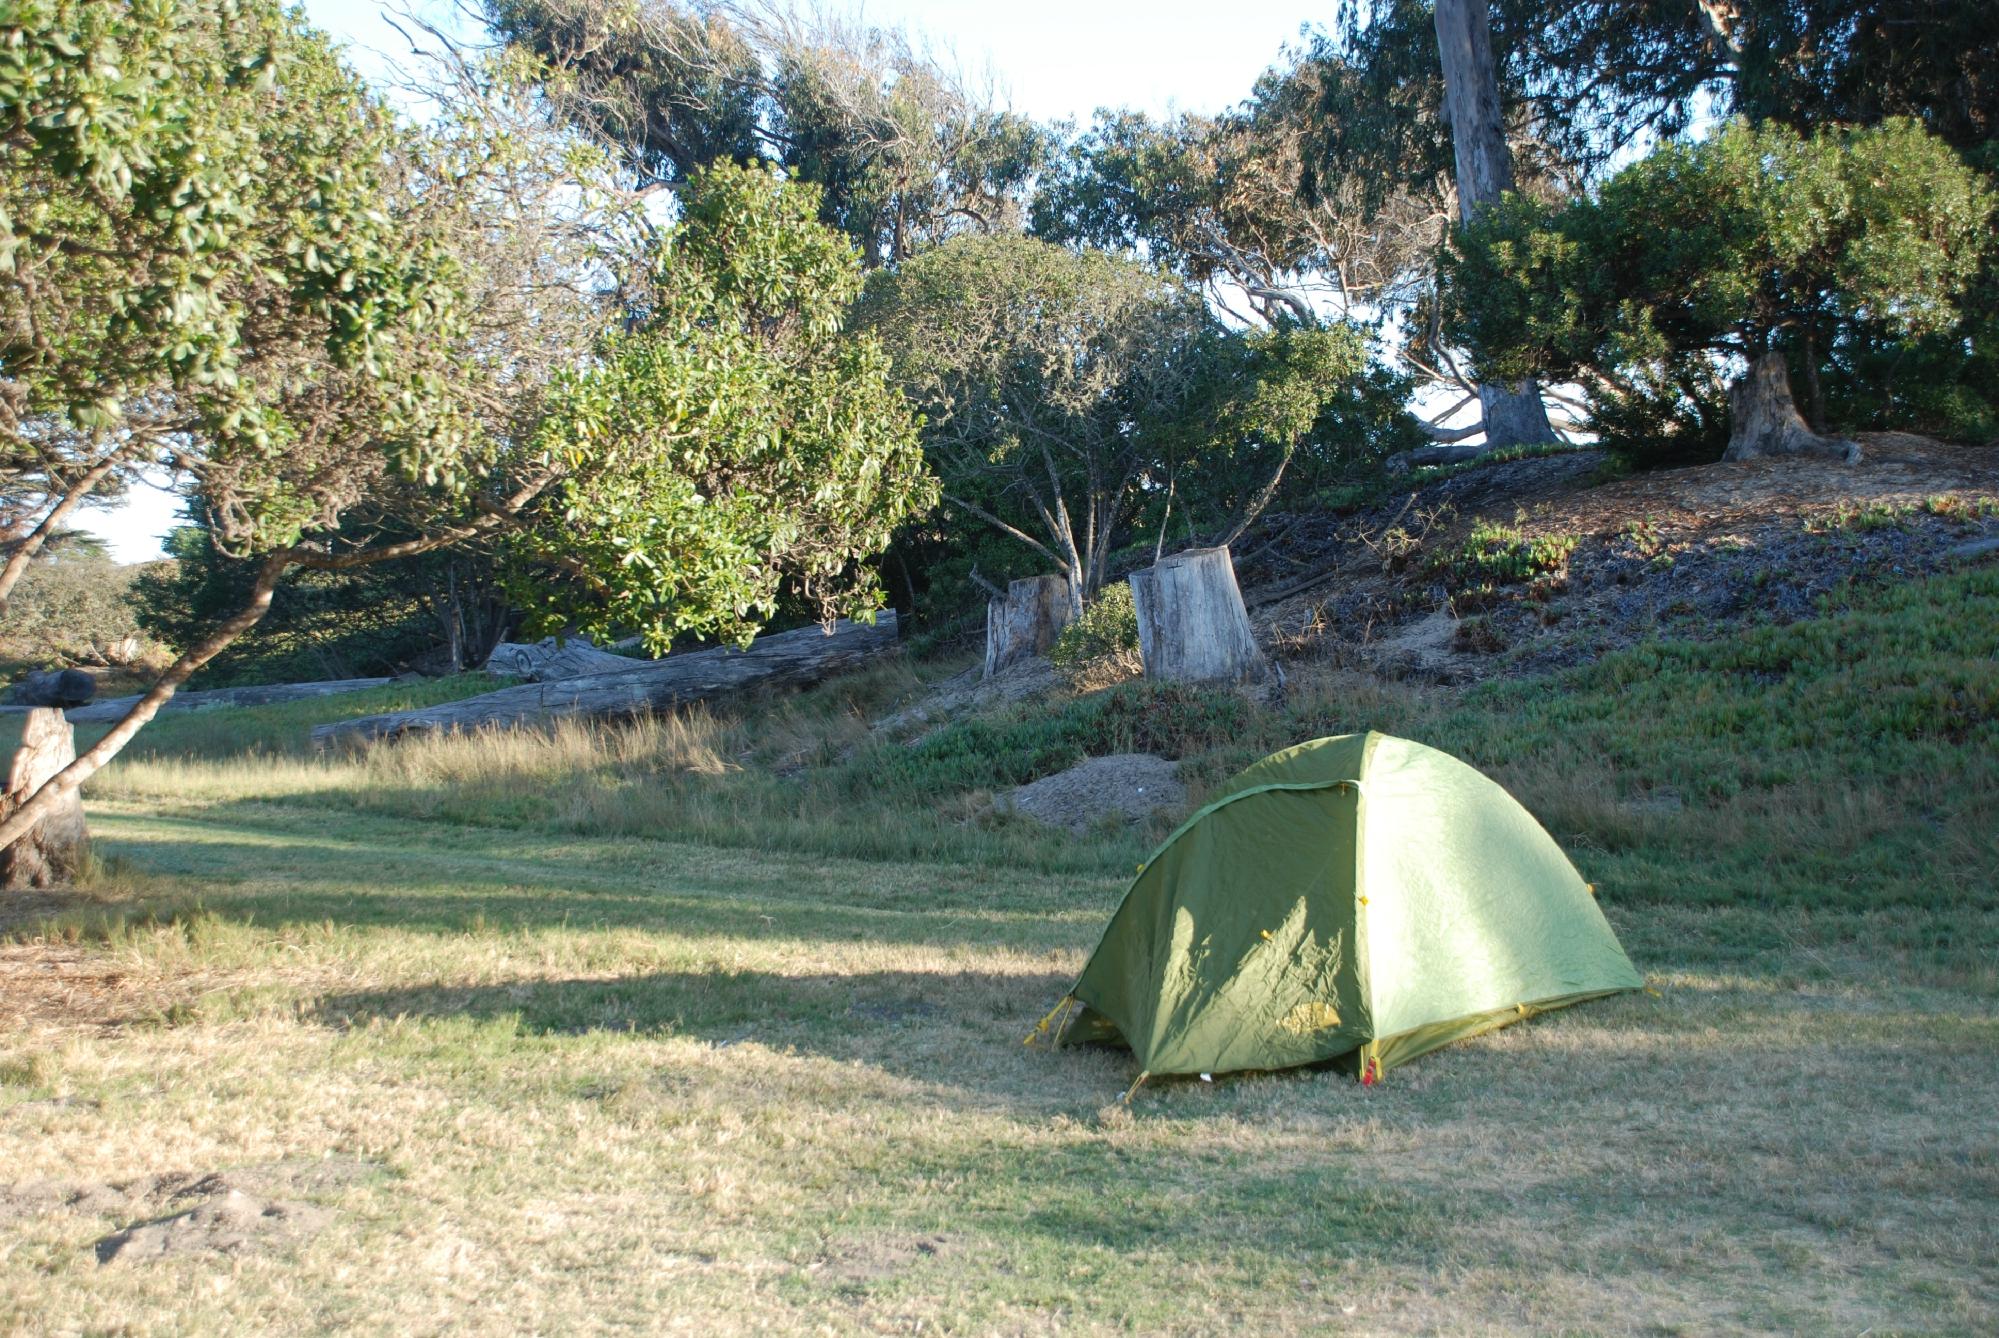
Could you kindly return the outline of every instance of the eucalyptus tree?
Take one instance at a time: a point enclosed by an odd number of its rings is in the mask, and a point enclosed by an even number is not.
[[[1004,230],[1019,224],[1028,187],[1046,155],[1047,137],[1032,121],[1002,109],[947,66],[918,49],[903,32],[758,4],[685,3],[676,0],[485,0],[485,13],[495,32],[540,62],[549,96],[573,121],[616,149],[641,185],[674,188],[711,163],[761,161],[776,164],[821,187],[821,219],[854,239],[868,268],[888,265],[959,232]]]

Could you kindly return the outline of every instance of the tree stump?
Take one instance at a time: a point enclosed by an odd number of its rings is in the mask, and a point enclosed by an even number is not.
[[[1011,581],[1005,598],[988,601],[986,653],[982,678],[989,678],[1015,663],[1047,652],[1073,617],[1070,584],[1066,577],[1051,574]]]
[[[1768,353],[1754,362],[1748,375],[1730,388],[1731,437],[1723,459],[1730,462],[1775,455],[1805,454],[1829,457],[1850,465],[1859,464],[1862,448],[1855,442],[1813,433],[1796,407],[1789,383],[1787,366],[1781,354]]]
[[[1261,680],[1269,668],[1254,638],[1237,583],[1228,547],[1184,550],[1130,576],[1137,616],[1142,660],[1146,677],[1168,681]]]
[[[0,889],[45,888],[72,880],[83,866],[89,846],[80,794],[73,791],[14,844],[0,852]],[[12,760],[4,794],[0,794],[0,819],[13,812],[49,779],[75,759],[74,730],[60,708],[38,707],[27,712],[21,743]]]

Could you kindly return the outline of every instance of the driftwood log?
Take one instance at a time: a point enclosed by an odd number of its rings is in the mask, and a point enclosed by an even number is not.
[[[409,735],[540,724],[562,719],[613,719],[643,715],[762,686],[802,686],[862,662],[894,646],[898,625],[894,611],[883,611],[872,626],[839,620],[829,632],[816,626],[758,638],[745,650],[721,649],[674,654],[656,662],[637,662],[617,673],[514,686],[483,695],[424,709],[363,717],[316,727],[311,734],[317,747],[350,745]]]
[[[0,889],[45,888],[71,881],[83,866],[89,849],[81,795],[73,790],[57,806],[10,846],[0,850]],[[74,730],[60,708],[38,707],[28,711],[20,745],[13,756],[4,793],[0,793],[0,820],[16,810],[41,786],[75,759]]]
[[[263,705],[309,699],[386,686],[396,681],[388,676],[296,684],[263,685],[177,693],[160,707],[163,712]],[[138,700],[138,695],[103,700],[70,712],[69,719],[76,722],[105,722],[120,720]]]
[[[1006,596],[988,601],[986,651],[982,677],[988,679],[1008,667],[1032,656],[1046,654],[1072,618],[1071,583],[1061,575],[1046,575],[1010,581]]]
[[[560,644],[551,636],[535,643],[503,642],[496,646],[483,667],[488,673],[519,678],[527,681],[542,682],[624,671],[642,662],[598,648],[585,638],[570,638]]]
[[[12,691],[14,704],[31,708],[67,708],[84,706],[94,698],[97,682],[93,675],[78,669],[30,671]]]
[[[1723,460],[1740,461],[1766,456],[1800,454],[1823,456],[1851,465],[1859,464],[1862,448],[1854,441],[1817,434],[1804,420],[1795,403],[1789,383],[1789,371],[1782,354],[1769,353],[1758,359],[1744,378],[1730,387],[1731,435]]]
[[[1269,668],[1256,642],[1238,586],[1228,548],[1183,550],[1130,575],[1145,676],[1166,681],[1260,680]]]

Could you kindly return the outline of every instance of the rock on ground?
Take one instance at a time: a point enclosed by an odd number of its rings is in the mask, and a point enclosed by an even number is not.
[[[1000,801],[1001,810],[1019,813],[1045,824],[1082,832],[1108,819],[1134,823],[1159,810],[1177,808],[1186,802],[1186,790],[1177,777],[1177,762],[1147,754],[1120,754],[1089,759],[1067,770],[1020,787]]]

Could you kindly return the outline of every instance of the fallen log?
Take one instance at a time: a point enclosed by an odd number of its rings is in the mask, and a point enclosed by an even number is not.
[[[14,703],[26,707],[78,708],[90,703],[95,693],[97,681],[93,675],[78,669],[31,671],[15,687],[12,694]]]
[[[757,638],[746,650],[729,648],[680,653],[614,673],[515,686],[437,706],[328,723],[312,730],[316,747],[345,746],[410,735],[539,724],[561,719],[617,719],[649,714],[754,688],[807,685],[890,649],[897,639],[897,620],[893,610],[881,612],[872,626],[839,619],[829,631],[816,626]]]
[[[177,693],[160,707],[162,711],[180,711],[264,705],[315,698],[386,686],[396,681],[388,676],[296,684],[262,685]],[[68,712],[72,722],[106,722],[120,720],[140,698],[135,695],[105,700]]]
[[[503,642],[496,646],[483,667],[486,672],[533,682],[544,682],[625,671],[639,661],[600,649],[584,638],[571,638],[561,643],[551,636],[535,643]]]
[[[17,840],[0,851],[0,889],[46,888],[71,882],[87,860],[88,838],[80,792],[73,790]],[[5,818],[75,759],[74,730],[59,707],[37,707],[30,710],[0,796],[0,818]]]

